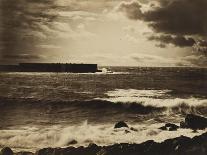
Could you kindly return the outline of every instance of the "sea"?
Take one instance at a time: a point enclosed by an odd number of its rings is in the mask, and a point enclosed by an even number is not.
[[[111,145],[118,143],[141,143],[150,140],[161,142],[167,139],[177,137],[182,135],[192,137],[206,132],[207,130],[199,130],[195,132],[189,129],[179,129],[176,131],[166,131],[158,129],[167,122],[178,124],[185,119],[185,115],[191,113],[207,117],[207,68],[167,67],[103,67],[102,72],[94,73],[23,73],[5,72],[0,73],[0,148],[7,146],[12,148],[15,151],[30,151],[34,152],[39,149],[49,147],[88,146],[91,142],[102,146]],[[125,128],[114,129],[114,125],[120,121],[125,121],[133,130]]]

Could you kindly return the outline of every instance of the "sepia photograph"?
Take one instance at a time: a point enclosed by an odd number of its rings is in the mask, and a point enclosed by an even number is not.
[[[207,155],[207,0],[0,0],[0,155]]]

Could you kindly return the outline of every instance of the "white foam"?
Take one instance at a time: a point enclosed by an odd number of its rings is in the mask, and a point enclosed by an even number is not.
[[[171,90],[145,90],[129,89],[116,89],[113,91],[109,91],[105,94],[108,95],[110,97],[157,97],[166,96],[166,93],[171,92]]]
[[[107,98],[100,98],[98,99],[110,101],[116,103],[121,102],[127,104],[135,103],[142,104],[145,106],[162,107],[174,107],[178,106],[185,105],[193,107],[200,106],[207,106],[207,100],[205,99],[193,98],[195,97],[187,98],[173,98],[167,94],[171,90],[146,90],[124,89],[117,89],[113,91],[109,91],[105,94],[109,97]]]
[[[199,131],[197,133],[193,133],[192,130],[186,129],[180,129],[177,131],[164,131],[157,129],[164,124],[137,124],[129,125],[137,129],[137,131],[130,131],[130,133],[125,133],[126,128],[120,129],[113,129],[114,124],[96,125],[92,125],[87,123],[87,121],[82,124],[62,127],[63,126],[54,126],[48,127],[44,129],[33,127],[29,128],[29,127],[16,130],[0,130],[0,146],[7,146],[12,147],[15,151],[25,150],[34,151],[40,148],[51,147],[66,147],[68,142],[75,139],[78,143],[73,146],[86,146],[90,143],[95,143],[99,145],[109,145],[117,143],[141,143],[147,140],[154,140],[160,142],[166,139],[171,138],[177,137],[182,135],[186,136],[191,137],[202,134],[207,131],[207,130]]]

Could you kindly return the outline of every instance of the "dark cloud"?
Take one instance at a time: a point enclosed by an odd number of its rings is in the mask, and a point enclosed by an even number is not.
[[[1,59],[8,59],[8,55],[12,56],[16,56],[17,60],[19,59],[18,54],[21,53],[28,53],[29,56],[36,51],[35,45],[40,41],[40,37],[44,36],[44,35],[41,29],[41,25],[49,25],[57,16],[53,10],[52,12],[50,7],[54,5],[52,0],[15,0],[1,0],[1,4],[0,6],[1,12],[0,16],[1,20],[0,31],[2,37],[0,41],[1,43]],[[15,59],[10,60],[15,62]]]
[[[142,17],[142,13],[140,9],[141,9],[141,5],[137,2],[139,1],[132,1],[128,3],[126,2],[119,3],[121,4],[119,5],[117,10],[120,11],[124,12],[129,19],[140,19]]]
[[[34,54],[30,53],[32,54],[24,53],[13,53],[11,54],[5,54],[3,55],[3,59],[0,59],[1,63],[4,64],[16,64],[22,62],[41,62],[47,58],[46,56],[38,54]]]
[[[23,60],[38,60],[46,58],[42,55],[28,54],[14,54],[16,55],[12,54],[13,55],[9,54],[11,55],[4,55],[4,58],[7,59],[12,59],[16,60],[14,59]]]
[[[64,28],[67,29],[67,25],[77,24],[70,22],[72,18],[67,16],[65,17],[61,16],[60,12],[81,11],[102,12],[104,8],[112,8],[115,2],[117,4],[119,0],[89,0],[91,1],[85,0],[29,0],[0,0],[0,37],[0,55],[1,59],[10,60],[4,56],[9,55],[18,56],[19,53],[26,53],[30,55],[37,55],[42,52],[46,52],[41,49],[37,49],[37,45],[46,44],[52,44],[57,42],[61,42],[65,40],[65,38],[61,40],[59,36],[63,37],[62,36],[68,33],[73,33],[67,31],[65,32]],[[12,62],[16,60],[13,58]]]
[[[123,12],[124,11],[130,19],[138,20],[142,20],[148,23],[149,27],[153,29],[155,33],[159,34],[161,36],[155,36],[148,38],[151,40],[155,40],[161,42],[161,48],[165,44],[171,44],[176,45],[181,47],[192,46],[201,38],[204,40],[207,40],[207,4],[207,0],[159,0],[160,4],[159,6],[153,6],[154,9],[143,12],[142,13],[140,5],[138,1],[134,1],[130,3],[125,3]],[[124,7],[119,7],[122,8]]]
[[[195,43],[197,44],[194,44],[193,48],[197,51],[201,53],[206,56],[207,56],[207,41],[205,40],[200,40]]]
[[[158,43],[160,44],[156,44],[156,47],[162,48],[166,48],[166,44],[162,43]]]
[[[148,40],[154,40],[159,42],[163,44],[159,44],[162,48],[163,46],[164,48],[163,43],[166,44],[172,44],[176,46],[183,47],[193,46],[195,44],[195,40],[191,38],[186,38],[182,36],[176,36],[166,35],[163,35],[159,36],[152,36],[148,37]]]
[[[157,32],[179,35],[199,35],[203,36],[207,34],[207,21],[205,20],[207,17],[207,1],[205,0],[170,0],[166,1],[161,0],[161,6],[151,11],[146,12],[143,16],[143,20],[150,22],[149,25],[151,27]]]

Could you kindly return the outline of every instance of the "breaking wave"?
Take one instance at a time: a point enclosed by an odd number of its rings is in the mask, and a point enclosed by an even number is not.
[[[201,114],[206,116],[207,112],[207,100],[205,99],[190,97],[192,98],[173,98],[170,94],[170,90],[133,90],[135,89],[125,90],[118,89],[113,91],[108,91],[103,98],[98,98],[87,100],[39,100],[28,98],[14,99],[16,98],[0,98],[0,108],[5,114],[9,114],[8,118],[13,119],[15,126],[8,125],[0,129],[0,147],[8,146],[13,148],[15,150],[25,150],[34,151],[40,148],[51,147],[81,146],[85,146],[91,143],[95,143],[99,145],[108,145],[116,143],[140,143],[149,140],[162,141],[166,139],[177,137],[181,135],[191,137],[206,132],[207,129],[196,133],[194,133],[189,129],[179,129],[176,131],[164,131],[157,129],[162,126],[163,126],[165,122],[179,123],[185,117],[180,117],[180,115],[190,113]],[[125,120],[129,126],[134,128],[136,130],[125,129],[127,128],[118,129],[114,129],[114,124],[121,120]],[[34,119],[18,124],[16,116],[21,117],[24,121],[30,112]],[[51,124],[50,120],[45,118],[52,118],[59,118]],[[39,116],[37,118],[44,121],[38,122],[35,116]],[[6,117],[4,123],[8,123]],[[47,115],[41,114],[43,113],[49,114]]]
[[[149,90],[123,89],[117,89],[113,91],[109,91],[105,94],[109,97],[100,99],[106,101],[108,101],[120,105],[118,104],[123,104],[128,106],[136,109],[137,105],[138,106],[155,110],[162,110],[171,112],[182,113],[191,113],[206,114],[207,110],[207,100],[205,99],[197,98],[193,97],[189,98],[175,98],[171,96],[170,95],[171,90]]]
[[[104,109],[114,111],[122,111],[131,112],[139,114],[146,114],[158,112],[169,112],[185,114],[190,113],[201,114],[206,115],[207,111],[207,100],[203,99],[190,98],[186,99],[177,98],[173,99],[155,99],[143,97],[137,98],[127,98],[120,97],[116,98],[106,98],[90,100],[81,101],[77,100],[71,101],[54,101],[44,100],[40,101],[26,100],[18,100],[18,102],[15,100],[5,100],[1,101],[0,106],[1,107],[3,108],[11,106],[20,106],[24,105],[24,107],[39,109],[37,108],[63,109],[72,107],[78,109],[90,109],[94,110],[99,109]]]
[[[114,106],[131,109],[138,112],[143,112],[141,111],[147,110],[148,112],[159,111],[166,111],[166,110],[175,112],[180,113],[178,112],[187,113],[201,113],[206,113],[207,111],[207,100],[197,99],[196,98],[182,99],[178,98],[174,99],[159,99],[143,98],[135,99],[131,98],[128,100],[125,98],[115,98],[111,99],[102,99],[109,102]]]
[[[165,139],[174,138],[183,135],[191,137],[204,133],[206,131],[198,131],[197,133],[193,133],[190,129],[180,129],[172,133],[172,131],[163,131],[158,129],[162,124],[129,124],[129,126],[134,126],[132,127],[138,131],[133,131],[127,128],[115,129],[113,128],[113,124],[95,125],[90,124],[86,121],[81,124],[77,125],[65,126],[57,126],[43,127],[45,128],[39,127],[30,127],[32,126],[23,127],[17,130],[13,129],[7,130],[0,130],[0,147],[8,146],[12,148],[17,151],[24,150],[31,151],[35,151],[40,148],[51,147],[82,146],[86,146],[91,143],[95,143],[99,145],[109,145],[117,143],[141,143],[147,140],[154,140],[158,142],[164,141]]]

